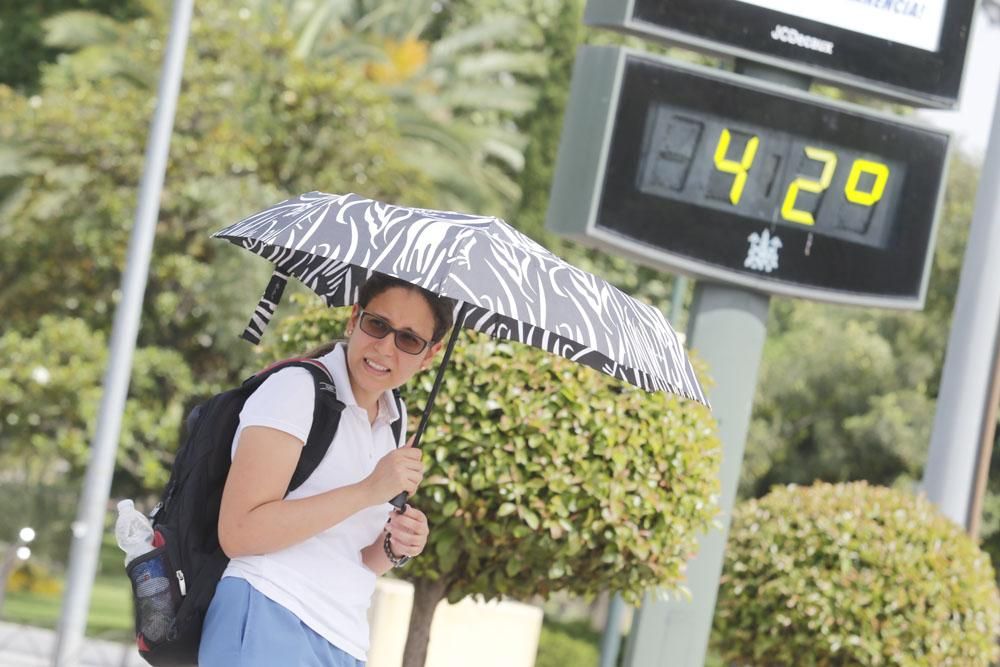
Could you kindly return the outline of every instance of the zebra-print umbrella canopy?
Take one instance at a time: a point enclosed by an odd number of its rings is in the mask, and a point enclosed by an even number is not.
[[[312,192],[278,203],[214,234],[274,262],[277,270],[243,337],[257,343],[280,297],[287,276],[294,276],[335,307],[354,304],[360,285],[372,271],[389,274],[465,304],[460,324],[495,337],[526,343],[586,365],[649,391],[667,391],[708,404],[682,345],[661,312],[630,297],[602,279],[569,264],[498,218],[390,205],[352,194],[340,195]]]

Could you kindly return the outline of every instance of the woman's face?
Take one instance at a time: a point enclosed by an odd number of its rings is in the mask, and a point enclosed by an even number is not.
[[[395,334],[391,332],[379,339],[365,332],[360,326],[361,308],[355,304],[348,326],[347,364],[356,400],[363,407],[370,407],[384,391],[400,386],[408,380],[418,371],[426,368],[432,358],[441,347],[441,343],[430,344],[418,354],[407,353],[397,347],[395,340]],[[362,312],[382,320],[394,329],[413,334],[426,341],[430,342],[434,331],[434,318],[429,304],[418,291],[400,287],[393,287],[382,292],[373,298]]]

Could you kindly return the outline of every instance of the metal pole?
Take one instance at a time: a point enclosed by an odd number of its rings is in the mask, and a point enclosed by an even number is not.
[[[991,459],[995,441],[998,406],[1000,402],[1000,339],[997,339],[997,346],[994,350],[993,367],[991,390],[988,395],[987,410],[984,418],[983,431],[980,438],[975,483],[970,500],[969,514],[966,523],[967,533],[978,542],[984,501],[988,485]]]
[[[126,399],[159,207],[193,7],[193,0],[175,0],[158,93],[158,105],[151,125],[137,207],[122,283],[122,298],[116,309],[97,427],[76,521],[74,522],[67,585],[52,660],[53,667],[71,667],[78,662],[103,530],[124,406]]]
[[[680,275],[674,275],[673,286],[671,300],[671,306],[669,318],[670,324],[676,329],[679,325],[680,319],[683,309],[683,303],[688,283],[687,277]]]
[[[621,627],[625,609],[625,605],[619,593],[614,593],[610,596],[606,621],[600,648],[600,658],[599,667],[615,667],[619,655],[621,640]]]
[[[939,392],[929,452],[922,485],[928,497],[952,521],[968,529],[969,505],[980,440],[984,427],[984,417],[988,415],[993,352],[996,348],[1000,310],[1000,184],[996,181],[1000,168],[1000,88],[998,88],[991,131],[976,198],[976,204],[967,242]]]
[[[701,538],[697,555],[687,565],[687,583],[692,595],[691,600],[663,600],[648,594],[634,617],[627,643],[624,664],[628,667],[702,667],[706,656],[731,515],[734,506],[765,337],[770,297],[733,286],[709,284],[697,281],[689,317],[688,343],[708,365],[714,384],[709,396],[719,423],[719,436],[724,450],[720,475],[720,530],[713,529]]]

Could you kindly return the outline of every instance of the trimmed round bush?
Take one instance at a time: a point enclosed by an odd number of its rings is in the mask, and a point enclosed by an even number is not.
[[[403,662],[404,667],[424,666],[434,611],[440,600],[457,601],[465,597],[532,599],[560,591],[588,597],[605,590],[619,591],[625,600],[637,605],[649,589],[682,590],[685,565],[718,512],[720,446],[716,424],[707,407],[660,392],[650,394],[573,362],[526,345],[497,341],[477,332],[461,332],[420,445],[428,468],[412,503],[426,513],[431,530],[425,551],[398,574],[414,584],[414,599]],[[343,331],[348,309],[328,309],[313,300],[295,316],[282,318],[266,355],[290,356],[336,336]],[[405,389],[411,429],[415,429],[437,373],[437,364],[412,380]]]
[[[776,665],[825,666],[839,665],[986,666],[1000,657],[997,641],[1000,624],[1000,598],[990,560],[960,528],[938,513],[931,503],[906,492],[859,483],[778,487],[761,499],[744,502],[734,512],[716,614],[714,639],[724,657],[734,665],[759,667]]]
[[[434,582],[437,594],[454,602],[470,594],[528,599],[560,590],[587,597],[608,589],[620,592],[627,601],[637,604],[652,587],[675,591],[683,585],[685,565],[717,513],[718,472],[721,453],[714,420],[706,407],[660,392],[650,394],[593,370],[527,345],[498,341],[466,330],[459,337],[421,444],[427,471],[413,503],[427,514],[432,529],[425,553],[407,565],[401,574],[416,583]],[[349,309],[328,309],[314,300],[294,298],[308,303],[298,315],[286,317],[276,326],[268,356],[292,356],[342,333]],[[408,405],[411,432],[416,428],[441,358],[402,389]]]

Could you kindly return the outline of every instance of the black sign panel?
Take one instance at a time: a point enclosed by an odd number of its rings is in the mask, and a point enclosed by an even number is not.
[[[589,0],[585,17],[586,23],[756,60],[881,94],[890,98],[932,107],[951,108],[957,103],[976,0],[826,0],[819,2],[784,0]]]
[[[586,47],[578,59],[572,99],[560,154],[548,226],[589,241],[592,245],[626,251],[654,266],[745,284],[762,290],[834,301],[905,307],[921,307],[938,203],[942,188],[949,140],[948,134],[859,108],[736,76],[617,49]],[[604,99],[609,101],[605,143],[593,178],[597,193],[590,211],[583,215],[560,202],[575,195],[559,172],[566,161],[579,162],[568,143],[587,140],[571,136],[582,124],[573,117],[578,98]],[[618,58],[613,76],[605,77],[608,57]],[[574,163],[574,183],[579,189],[581,167]],[[602,141],[589,129],[590,141]]]

